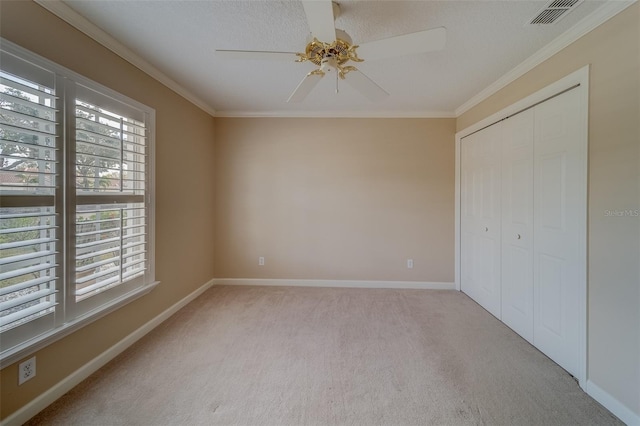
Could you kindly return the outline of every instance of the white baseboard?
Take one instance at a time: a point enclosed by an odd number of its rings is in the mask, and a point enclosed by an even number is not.
[[[622,421],[629,426],[640,426],[640,415],[634,412],[615,398],[591,381],[587,380],[586,391],[588,395],[589,395],[601,404]]]
[[[206,283],[131,333],[123,339],[78,369],[58,383],[16,411],[0,422],[1,426],[21,425],[38,413],[106,364],[179,310],[214,285],[214,279]]]
[[[455,290],[454,282],[424,282],[402,281],[383,281],[351,280],[336,280],[286,279],[261,279],[227,278],[217,278],[213,280],[215,285],[263,286],[286,286],[309,287],[330,287],[353,288],[374,288],[397,289],[425,289],[448,290]]]

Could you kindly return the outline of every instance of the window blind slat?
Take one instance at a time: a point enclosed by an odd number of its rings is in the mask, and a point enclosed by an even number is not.
[[[8,93],[0,93],[0,99],[7,103],[11,103],[19,105],[23,107],[35,109],[41,113],[50,115],[53,117],[59,111],[52,107],[44,105],[40,103],[36,102]]]
[[[26,182],[24,183],[4,183],[0,184],[0,186],[6,190],[9,190],[9,188],[16,188],[10,191],[18,191],[25,188],[31,191],[35,189],[54,189],[57,187],[54,185],[39,185],[34,182],[32,183]],[[51,193],[54,191],[46,191],[46,193]],[[5,194],[0,194],[0,195],[4,196]],[[44,190],[40,193],[45,192]]]
[[[108,223],[113,222],[119,222],[121,217],[117,216],[119,217],[105,219],[91,220],[77,220],[76,224],[76,228],[87,225],[91,225]],[[82,212],[81,214],[98,213],[119,212],[119,210],[101,210],[103,211]]]
[[[128,240],[145,236],[147,234],[144,232],[140,233],[137,233],[129,235],[123,236],[123,240]]]
[[[116,276],[100,282],[80,288],[76,288],[76,296],[85,296],[93,292],[103,289],[103,288],[120,281],[120,277]]]
[[[76,284],[82,284],[91,281],[104,276],[110,275],[114,273],[118,273],[120,270],[120,266],[118,265],[111,268],[94,273],[80,278],[76,278]],[[120,259],[114,258],[114,261]]]
[[[5,115],[5,116],[20,120],[32,121],[35,124],[46,126],[56,126],[57,122],[53,119],[30,114],[23,112],[13,110],[6,107],[0,107],[0,115]]]
[[[118,226],[116,227],[103,229],[99,230],[91,231],[86,232],[76,233],[76,237],[79,239],[84,238],[82,237],[94,236],[102,234],[107,234],[113,232],[120,232],[121,228]]]
[[[84,178],[92,180],[94,179],[103,180],[113,180],[118,181],[122,180],[124,182],[146,182],[146,181],[142,179],[124,178],[120,179],[119,177],[97,177],[94,175],[83,175],[79,174],[75,176],[78,178],[84,179]],[[104,168],[96,167],[94,168],[98,169],[102,169]],[[90,166],[85,166],[85,167],[89,168],[93,168]]]
[[[126,209],[126,206],[133,205],[139,205],[145,201],[145,197],[141,192],[137,194],[136,191],[121,191],[117,194],[83,193],[78,194],[77,199],[78,208],[83,210],[79,210],[78,213],[85,213],[89,211],[83,209],[89,209],[94,210],[97,208],[111,210],[115,208],[120,209]]]
[[[120,155],[119,142],[116,138],[112,140],[118,144],[107,145],[94,140],[90,140],[89,136],[77,130],[77,144],[76,149],[78,154],[86,154],[84,153],[92,154],[92,152],[87,152],[87,150],[96,148],[105,151],[112,151],[114,156],[119,159]],[[100,136],[101,139],[112,139],[105,136]]]
[[[45,244],[57,242],[55,238],[39,238],[35,239],[23,241],[19,241],[10,243],[6,243],[0,244],[0,250],[2,250],[21,247],[38,244]]]
[[[51,179],[51,177],[55,177],[60,176],[54,171],[49,172],[45,172],[26,170],[14,170],[0,169],[0,173],[1,173],[5,176],[18,175],[16,176],[22,175],[24,180],[28,176],[41,176],[46,178]],[[40,182],[27,182],[35,185]]]
[[[55,159],[55,151],[57,150],[46,148],[45,149],[34,147],[30,147],[26,148],[37,153],[44,151],[48,154],[54,154],[47,157],[33,156],[35,155],[24,153],[18,153],[2,154],[5,158],[14,160],[15,161],[26,161],[34,163],[38,163],[39,167],[53,167],[59,163]],[[3,170],[10,170],[12,169],[6,168]],[[16,147],[15,145],[12,147]]]
[[[108,177],[111,175],[119,174],[120,170],[114,168],[98,166],[86,165],[76,163],[77,168],[82,168],[84,173],[80,174],[81,173],[76,174],[76,179],[87,179],[110,180],[114,179],[119,180],[119,176],[117,177]]]
[[[59,278],[56,276],[46,276],[22,282],[11,286],[0,288],[0,296],[4,296],[27,288],[47,283],[51,286],[55,287],[54,283]]]
[[[40,141],[30,141],[27,139],[16,140],[4,138],[0,139],[3,146],[3,151],[2,156],[7,159],[12,158],[11,164],[7,164],[5,159],[4,164],[8,167],[17,162],[23,163],[28,162],[45,161],[55,163],[59,162],[56,157],[57,148],[53,144],[56,138],[48,137],[51,140],[42,140],[42,136],[36,136]],[[12,136],[5,132],[3,136]],[[0,129],[2,129],[2,124],[0,124]]]
[[[146,260],[146,255],[147,251],[145,250],[139,250],[134,252],[126,254],[123,254],[122,257],[123,260],[131,257],[144,255]]]
[[[75,178],[102,179],[120,179],[120,174],[122,174],[124,180],[144,182],[144,179],[137,179],[128,177],[124,179],[124,176],[139,174],[142,174],[135,170],[128,170],[126,169],[122,170],[114,167],[76,163],[76,166],[83,169],[83,174],[77,173]],[[125,161],[124,163],[125,167],[127,165]],[[117,177],[108,177],[111,175]],[[117,165],[123,164],[121,162]]]
[[[87,159],[92,159],[95,161],[102,161],[115,162],[119,163],[122,159],[120,156],[120,151],[113,149],[113,155],[109,156],[107,152],[101,152],[100,154],[94,153],[90,153],[83,150],[81,155]]]
[[[132,279],[138,276],[140,276],[144,274],[144,272],[148,269],[145,267],[143,268],[137,269],[129,271],[123,273],[123,279]]]
[[[126,231],[127,230],[138,228],[145,228],[146,226],[146,224],[134,224],[130,225],[127,225],[122,227],[122,229]],[[129,220],[133,220],[131,219],[129,218]]]
[[[146,262],[146,259],[138,259],[136,260],[135,260],[123,263],[123,268],[128,269]]]
[[[123,245],[122,247],[124,250],[132,248],[138,246],[146,244],[146,241],[141,241],[143,242],[131,242]]]
[[[103,255],[114,252],[118,252],[121,246],[117,245],[112,247],[105,249],[97,251],[92,251],[88,253],[82,254],[76,256],[76,261],[80,261]]]
[[[82,156],[86,158],[92,158],[97,160],[114,161],[136,164],[137,165],[146,165],[146,162],[142,160],[144,160],[145,154],[132,154],[128,152],[124,152],[125,155],[129,155],[139,157],[141,161],[136,160],[131,158],[120,158],[120,151],[114,149],[114,156],[101,155],[92,153],[88,153],[82,150]],[[95,146],[101,146],[94,144],[89,144]],[[104,152],[101,154],[105,154]]]
[[[119,260],[119,256],[115,256],[110,258],[99,261],[86,265],[80,266],[76,266],[76,272],[84,272],[91,269],[107,264],[112,263],[115,261]]]
[[[16,81],[17,77],[14,79],[7,78],[6,76],[0,76],[0,84],[4,85],[35,96],[42,99],[53,100],[58,98],[54,95],[44,90],[39,90],[35,88],[29,86]],[[47,90],[53,91],[53,89],[49,89]]]
[[[126,130],[118,125],[112,125],[102,122],[89,119],[76,114],[77,130],[87,131],[99,135],[104,135],[117,140],[120,141],[124,140],[130,143],[136,143],[134,144],[144,145],[145,135],[139,134]],[[111,134],[99,133],[99,129],[105,132],[114,132]]]
[[[147,136],[138,134],[122,129],[118,126],[114,126],[97,121],[92,120],[76,115],[77,131],[86,132],[110,139],[114,139],[120,143],[123,139],[127,142],[143,146],[145,145],[144,140]],[[99,133],[99,129],[105,132],[114,132],[111,134]]]
[[[84,112],[90,114],[109,120],[114,121],[119,120],[111,115],[109,115],[104,113],[98,110],[86,107],[82,105],[76,104],[76,109]],[[129,118],[127,122],[126,118],[123,122],[124,125],[128,127],[133,127],[141,131],[145,131],[146,133],[146,128],[143,123],[135,121],[131,121]]]
[[[42,143],[31,143],[27,141],[17,141],[4,138],[0,139],[4,144],[11,145],[7,148],[22,148],[37,151],[49,151],[53,153],[58,150],[54,145],[50,145],[51,141],[42,141]],[[36,137],[40,138],[43,136],[38,136]],[[50,136],[47,137],[50,138]],[[53,161],[53,155],[52,158]]]
[[[56,128],[54,124],[38,119],[33,118],[27,119],[7,110],[0,109],[0,128],[5,128],[5,134],[7,129],[12,129],[18,132],[26,132],[52,136],[56,136]]]
[[[54,128],[50,131],[45,131],[45,129],[35,129],[16,125],[7,123],[0,123],[0,126],[9,129],[30,135],[34,136],[57,137]]]
[[[15,192],[3,191],[3,187],[0,187],[0,206],[4,208],[12,208],[16,209],[21,208],[43,208],[47,209],[53,207],[55,200],[55,198],[50,190],[39,190],[43,188],[30,188],[30,192],[18,194]],[[16,217],[21,217],[23,216],[3,215],[2,220],[9,216]],[[26,215],[23,217],[33,217],[33,215]],[[49,213],[42,216],[47,216],[52,215]]]
[[[119,241],[121,237],[115,237],[117,238],[112,238],[98,241],[80,244],[76,244],[76,248],[80,249],[82,248],[93,247]]]
[[[84,127],[76,127],[76,137],[81,136],[83,137],[79,140],[110,147],[118,147],[122,142],[118,135],[100,133],[90,128]]]
[[[43,257],[54,255],[59,252],[53,251],[39,251],[33,253],[23,254],[1,258],[0,259],[0,265],[7,265],[13,263],[31,260],[37,259]]]
[[[58,214],[54,212],[34,212],[32,213],[27,213],[3,214],[0,218],[1,220],[17,218],[33,218],[37,217],[41,218],[48,217],[54,218]]]
[[[9,310],[10,309],[33,301],[56,293],[56,289],[46,288],[38,291],[27,293],[24,295],[14,298],[7,300],[9,301],[0,302],[0,312]]]
[[[40,272],[57,267],[58,265],[54,263],[45,262],[34,266],[19,269],[12,271],[0,273],[0,280],[7,280],[11,278],[15,278],[24,275]]]
[[[105,197],[104,203],[112,202],[114,204],[121,202],[126,202],[126,199],[132,197],[144,197],[145,188],[142,184],[138,184],[139,188],[119,187],[101,187],[97,188],[93,186],[76,186],[78,195],[85,196],[100,196]],[[124,200],[118,200],[117,197],[124,197]],[[134,201],[138,201],[136,198]]]
[[[52,301],[48,301],[46,302],[41,302],[36,305],[16,312],[11,314],[0,317],[0,327],[4,327],[13,323],[17,322],[30,316],[36,314],[49,310],[58,304]]]
[[[15,228],[8,228],[0,229],[0,234],[7,234],[21,232],[25,232],[37,230],[49,230],[54,229],[57,227],[54,225],[42,225],[38,226],[31,226]]]

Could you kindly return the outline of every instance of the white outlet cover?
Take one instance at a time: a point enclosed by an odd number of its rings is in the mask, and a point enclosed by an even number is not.
[[[36,376],[36,360],[35,356],[23,362],[18,365],[18,385],[20,385]]]

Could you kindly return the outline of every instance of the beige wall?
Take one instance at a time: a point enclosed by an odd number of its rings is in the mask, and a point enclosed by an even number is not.
[[[640,7],[637,3],[543,63],[519,79],[458,118],[457,129],[461,130],[587,64],[591,65],[590,71],[588,243],[588,376],[591,381],[640,415],[640,269],[640,217],[606,217],[605,210],[640,210]]]
[[[157,192],[156,201],[157,214],[156,219],[156,277],[162,283],[149,294],[96,322],[36,353],[37,359],[37,377],[21,386],[17,387],[17,365],[11,365],[1,371],[1,407],[0,418],[4,418],[55,384],[173,304],[213,278],[213,231],[214,199],[210,187],[214,177],[212,168],[214,123],[211,117],[181,97],[30,1],[15,2],[1,1],[0,6],[0,35],[28,49],[156,109]]]
[[[454,119],[330,119],[216,118],[216,227],[215,264],[216,276],[222,278],[257,278],[452,282],[454,253]],[[415,268],[408,270],[405,261],[411,257]],[[258,266],[258,256],[265,256],[266,266]]]

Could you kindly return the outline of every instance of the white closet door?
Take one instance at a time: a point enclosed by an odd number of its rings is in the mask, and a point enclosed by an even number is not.
[[[500,318],[500,257],[500,182],[501,122],[474,134],[464,139],[462,146],[463,196],[461,260],[462,264],[461,289],[496,317]]]
[[[474,194],[478,190],[479,184],[473,182],[480,182],[479,176],[480,172],[479,138],[476,133],[463,139],[461,145],[461,249],[460,259],[461,265],[461,290],[475,300],[478,286],[475,279],[476,275],[473,270],[474,260],[473,254],[474,254],[473,248],[475,241],[475,231],[477,227],[476,220],[477,212],[481,209],[473,202],[480,197]]]
[[[585,206],[576,201],[583,190],[581,167],[583,162],[581,150],[580,94],[578,90],[572,90],[535,107],[534,230],[535,235],[534,258],[534,342],[537,347],[573,375],[577,375],[579,325],[577,316],[581,274],[580,268],[584,266],[582,261],[584,254],[580,247],[580,215],[584,214]]]
[[[527,340],[533,344],[533,302],[534,298],[533,279],[533,173],[534,147],[534,110],[530,109],[503,121],[502,162],[502,270],[501,278],[502,286],[502,321]]]

